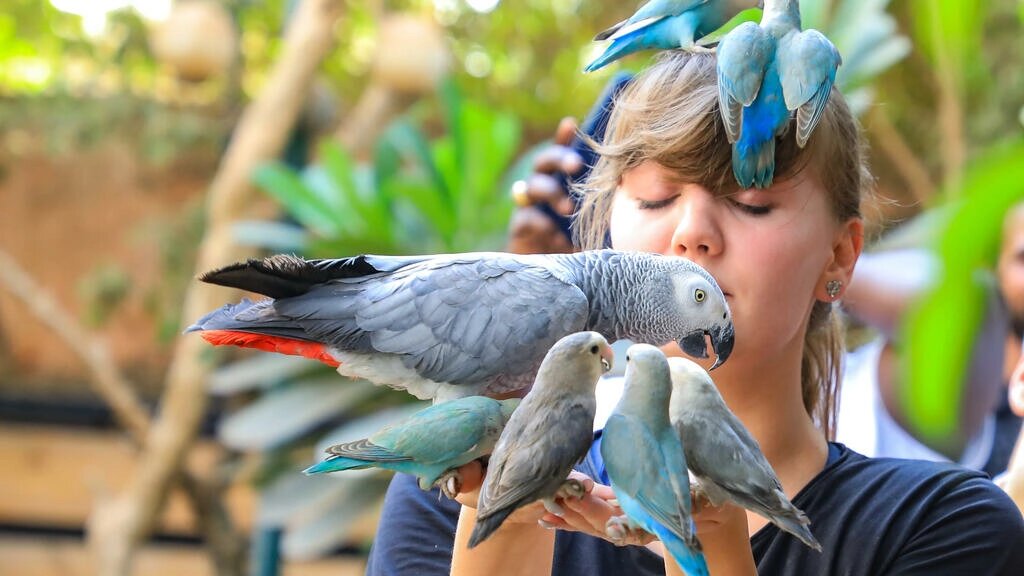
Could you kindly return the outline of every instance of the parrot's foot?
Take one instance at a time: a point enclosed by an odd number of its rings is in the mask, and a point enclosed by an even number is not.
[[[627,517],[623,515],[621,516],[613,516],[608,519],[605,526],[605,532],[607,537],[616,545],[623,546],[639,540],[639,535],[636,530],[632,527]]]
[[[548,512],[560,518],[564,516],[565,512],[564,508],[555,502],[555,498],[543,498],[541,500],[542,504],[547,511]]]
[[[686,50],[692,53],[702,54],[700,53],[706,54],[715,52],[715,48],[704,46],[698,44],[694,44],[693,46],[686,48]]]
[[[690,490],[693,503],[697,510],[710,506],[717,508],[723,504],[727,497],[717,486],[712,485],[706,486],[698,481],[690,483]]]
[[[576,479],[567,479],[559,488],[554,497],[566,499],[564,498],[572,497],[580,500],[585,496],[586,492],[585,488],[582,482]]]
[[[448,499],[454,500],[461,490],[462,481],[461,476],[455,468],[445,473],[438,479],[437,484],[439,486],[441,493],[445,495]]]

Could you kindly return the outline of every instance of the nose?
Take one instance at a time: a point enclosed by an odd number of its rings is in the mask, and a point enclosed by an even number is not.
[[[721,231],[717,217],[717,200],[709,191],[699,186],[689,186],[677,201],[679,205],[679,218],[672,236],[672,251],[674,255],[686,257],[695,261],[720,254],[723,244]]]

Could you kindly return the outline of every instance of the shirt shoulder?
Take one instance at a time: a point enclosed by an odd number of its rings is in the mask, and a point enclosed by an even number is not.
[[[770,524],[753,536],[752,547],[761,572],[776,574],[832,573],[857,575],[957,573],[1009,575],[1024,563],[1024,520],[1007,496],[982,474],[950,463],[885,458],[869,459],[839,444],[830,446],[834,456],[822,471],[792,501],[811,519],[811,529],[823,546],[822,554],[811,550]]]

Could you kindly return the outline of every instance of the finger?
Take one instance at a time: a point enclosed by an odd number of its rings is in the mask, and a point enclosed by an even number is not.
[[[535,173],[552,174],[564,171],[565,167],[570,162],[572,155],[579,159],[579,155],[569,147],[561,145],[551,145],[538,152],[533,161],[533,168]],[[582,164],[582,158],[578,161]]]
[[[612,506],[602,499],[589,496],[580,500],[572,499],[567,499],[564,504],[569,511],[582,517],[593,529],[602,531],[608,520],[615,512]]]
[[[459,492],[472,492],[478,490],[482,484],[484,473],[482,463],[478,460],[474,460],[462,466],[458,469],[461,480],[460,486],[458,486]]]
[[[564,146],[568,146],[571,142],[577,131],[577,121],[572,117],[563,117],[560,121],[555,133],[554,142],[557,144]]]
[[[513,253],[526,254],[568,253],[574,251],[570,240],[549,215],[543,213],[538,209],[532,206],[518,209],[514,212],[511,221],[506,250]]]

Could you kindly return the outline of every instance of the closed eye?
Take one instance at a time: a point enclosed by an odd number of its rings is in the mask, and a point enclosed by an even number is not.
[[[761,205],[741,203],[731,198],[728,200],[733,206],[746,213],[755,216],[760,216],[769,214],[775,206],[769,204]]]
[[[659,200],[651,200],[637,199],[637,207],[641,210],[657,210],[665,208],[671,205],[679,196],[672,196],[668,198]]]

